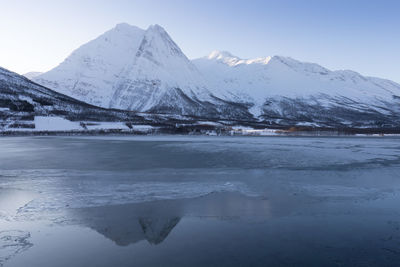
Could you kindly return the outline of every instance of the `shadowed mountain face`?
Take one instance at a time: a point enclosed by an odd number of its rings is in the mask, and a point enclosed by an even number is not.
[[[371,105],[361,103],[349,98],[343,97],[333,97],[325,95],[320,97],[300,98],[277,97],[267,99],[263,107],[263,112],[261,116],[264,120],[273,123],[290,126],[296,125],[315,126],[324,126],[340,128],[347,128],[345,127],[358,128],[368,127],[375,128],[395,128],[400,126],[400,101],[394,97],[392,102],[383,100],[377,101]],[[329,102],[328,106],[323,104],[324,101]]]

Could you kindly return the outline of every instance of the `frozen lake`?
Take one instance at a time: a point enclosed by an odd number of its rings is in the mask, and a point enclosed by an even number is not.
[[[397,266],[400,260],[400,138],[349,137],[345,138],[261,137],[205,137],[173,136],[116,137],[0,137],[0,266],[10,267],[21,266],[39,267],[56,266],[286,266]]]

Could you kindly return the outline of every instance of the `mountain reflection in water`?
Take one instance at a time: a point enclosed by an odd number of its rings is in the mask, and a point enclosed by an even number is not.
[[[161,243],[170,235],[172,231],[179,223],[183,217],[188,216],[202,217],[222,219],[234,219],[249,215],[256,215],[263,219],[267,218],[270,213],[270,206],[267,200],[263,200],[259,198],[248,197],[237,193],[220,193],[192,199],[172,200],[155,201],[151,202],[119,205],[109,206],[95,207],[71,210],[71,217],[73,222],[92,229],[109,239],[119,246],[127,246],[138,242],[144,240],[153,245],[157,245]],[[247,210],[247,215],[242,212]]]

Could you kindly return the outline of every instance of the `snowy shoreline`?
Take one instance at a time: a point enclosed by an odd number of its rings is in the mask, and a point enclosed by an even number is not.
[[[14,128],[6,127],[0,128],[0,136],[16,136],[21,135],[26,136],[33,135],[37,136],[66,135],[151,135],[193,135],[216,136],[380,136],[400,136],[400,128],[335,128],[322,127],[317,125],[267,125],[261,122],[241,122],[217,120],[201,120],[197,119],[187,120],[180,118],[172,118],[168,119],[163,122],[149,122],[135,123],[124,121],[73,121],[57,116],[35,116],[33,120],[28,124],[22,124]]]
[[[337,131],[321,131],[317,130],[313,131],[307,131],[291,132],[273,129],[258,130],[250,131],[237,131],[221,132],[217,133],[216,131],[194,132],[189,132],[185,133],[181,131],[174,132],[170,129],[154,129],[150,131],[120,130],[122,129],[101,129],[99,130],[83,130],[61,131],[26,131],[22,130],[14,131],[0,131],[0,137],[25,136],[114,136],[112,135],[119,136],[220,136],[222,137],[231,136],[260,137],[374,137],[378,138],[391,137],[400,137],[400,133],[348,133]]]

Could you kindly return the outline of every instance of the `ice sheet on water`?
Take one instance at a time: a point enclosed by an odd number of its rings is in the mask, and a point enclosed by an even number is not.
[[[68,190],[62,190],[54,191],[50,194],[44,194],[40,197],[32,201],[20,210],[22,211],[55,209],[66,208],[77,208],[130,203],[143,202],[157,200],[169,199],[192,198],[197,197],[215,192],[231,192],[240,191],[244,193],[246,187],[242,184],[237,182],[227,183],[221,183],[217,182],[213,183],[189,182],[138,182],[140,183],[110,185],[106,187],[96,187],[89,190],[78,190],[74,191]]]
[[[212,138],[200,138],[194,142],[171,142],[160,145],[178,153],[189,153],[194,151],[201,153],[212,155],[224,155],[223,158],[230,161],[226,164],[230,164],[234,161],[237,160],[241,167],[292,169],[298,170],[303,169],[311,170],[328,169],[336,169],[341,170],[349,168],[393,163],[400,164],[399,150],[399,146],[393,146],[393,140],[388,139],[374,140],[362,138],[332,138],[328,141],[321,138],[229,138],[222,138],[216,143]],[[243,155],[239,159],[235,155]]]
[[[29,240],[31,236],[29,232],[17,230],[12,230],[8,231],[0,231],[0,267],[8,260],[14,256],[30,248],[32,245]]]
[[[226,179],[213,181],[206,179],[202,180],[190,179],[183,180],[177,179],[173,180],[169,179],[165,181],[162,180],[163,176],[169,174],[165,171],[159,170],[155,170],[150,174],[139,172],[117,173],[119,172],[88,171],[42,170],[26,170],[22,171],[8,171],[7,175],[11,178],[0,181],[0,186],[8,187],[11,186],[19,188],[17,192],[23,192],[29,190],[35,192],[35,197],[21,204],[18,208],[19,213],[32,211],[51,210],[55,210],[63,208],[75,208],[132,203],[168,199],[194,198],[216,192],[239,192],[249,195],[254,195],[245,184],[239,181],[230,181]],[[184,174],[174,171],[174,178]],[[186,176],[190,176],[190,172],[184,172]]]
[[[0,145],[8,149],[6,153],[0,153],[0,161],[5,167],[0,169],[0,187],[34,191],[40,195],[25,205],[20,211],[31,211],[119,204],[167,199],[196,197],[214,192],[237,191],[247,195],[257,195],[277,194],[302,191],[302,186],[312,185],[316,187],[303,189],[313,196],[326,196],[335,198],[341,195],[355,195],[369,197],[373,190],[359,190],[360,185],[382,191],[397,186],[398,182],[394,180],[400,164],[398,139],[334,138],[246,138],[222,137],[218,138],[202,137],[152,137],[101,137],[85,138],[81,137],[32,139],[28,142],[14,144],[17,149],[13,151],[11,145]],[[26,144],[33,144],[28,153],[19,149],[22,147],[30,147]],[[37,159],[46,158],[46,162]],[[384,178],[376,179],[378,175]]]
[[[9,221],[18,213],[18,209],[22,207],[31,201],[37,196],[33,191],[15,189],[11,188],[5,189],[0,187],[0,220]]]
[[[302,186],[307,192],[314,196],[327,197],[358,197],[368,195],[377,194],[378,190],[370,188],[362,187],[363,186],[357,187],[346,186],[336,185],[305,185],[307,186]]]

